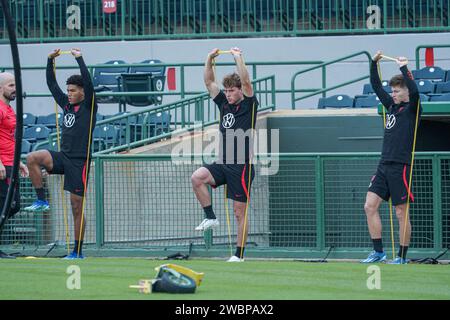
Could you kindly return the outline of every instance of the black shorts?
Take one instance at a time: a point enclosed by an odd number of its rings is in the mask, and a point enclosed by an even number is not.
[[[368,190],[380,196],[383,200],[388,201],[390,197],[394,206],[406,203],[407,201],[411,166],[406,164],[391,162],[380,163],[375,174],[372,178]],[[411,191],[409,200],[414,201],[414,197]]]
[[[49,174],[64,174],[64,190],[69,191],[69,192],[80,196],[84,196],[84,191],[85,185],[87,189],[88,174],[86,174],[86,159],[82,158],[70,158],[62,152],[49,151],[53,160],[53,168]]]
[[[225,164],[220,164],[212,163],[214,164],[204,165],[204,166],[211,174],[216,184],[213,188],[226,184],[227,186],[227,198],[229,198],[239,202],[247,202],[247,197],[249,196],[251,184],[253,180],[255,175],[254,166],[251,166],[251,178],[250,185],[248,184],[249,174],[248,170],[249,164],[233,164],[229,165]]]
[[[0,210],[3,210],[3,208],[7,195],[8,190],[10,183],[10,176],[12,168],[12,166],[5,166],[6,174],[6,178],[2,180],[0,180]],[[19,186],[20,184],[19,179],[18,179],[13,197],[10,208],[9,217],[13,216],[15,214],[20,211],[20,190]]]

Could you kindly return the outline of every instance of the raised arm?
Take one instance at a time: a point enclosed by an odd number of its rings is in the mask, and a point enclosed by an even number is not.
[[[88,69],[86,66],[81,53],[80,49],[72,49],[71,52],[72,54],[75,58],[79,66],[81,75],[83,80],[83,87],[86,101],[91,101],[92,97],[94,93],[94,88],[92,80]]]
[[[252,84],[250,78],[249,73],[245,65],[242,55],[242,51],[238,48],[232,48],[230,51],[234,58],[236,65],[238,74],[239,74],[242,86],[242,90],[245,96],[250,97],[254,95]]]
[[[54,64],[53,66],[54,59],[60,55],[60,49],[56,49],[48,55],[48,58],[46,72],[46,79],[48,87],[51,93],[58,105],[62,108],[68,104],[68,99],[66,94],[62,91],[57,82],[54,69]]]
[[[370,71],[370,81],[373,89],[382,104],[387,108],[389,108],[394,102],[392,98],[383,88],[378,72],[378,63],[379,61],[382,57],[382,52],[378,51],[374,57],[372,59]]]
[[[411,72],[409,71],[407,66],[408,62],[407,58],[403,57],[397,57],[397,62],[399,66],[409,92],[409,98],[411,107],[414,112],[417,108],[418,102],[420,95],[417,85],[414,80]]]
[[[204,74],[204,79],[205,85],[208,91],[211,98],[213,99],[219,94],[220,90],[219,86],[218,85],[215,80],[215,76],[212,64],[213,63],[213,59],[219,55],[219,49],[213,49],[208,55],[205,63]]]

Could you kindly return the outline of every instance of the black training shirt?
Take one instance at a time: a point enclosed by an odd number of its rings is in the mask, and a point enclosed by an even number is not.
[[[409,103],[403,102],[399,104],[394,104],[393,98],[382,88],[382,84],[378,74],[377,63],[372,61],[370,74],[371,84],[380,101],[387,110],[381,159],[381,162],[388,162],[390,161],[399,163],[410,164],[411,162],[413,142],[418,103],[420,97],[418,89],[411,73],[406,66],[402,66],[400,70],[404,77],[406,85],[409,91]],[[418,121],[420,122],[420,115],[422,111],[422,107],[420,105],[419,113],[419,117]]]
[[[219,128],[221,135],[219,150],[219,159],[228,164],[241,164],[248,163],[250,158],[249,143],[254,133],[250,129],[255,127],[256,119],[257,115],[258,101],[255,96],[249,97],[244,96],[244,100],[235,105],[229,104],[223,91],[220,91],[218,95],[213,99],[220,111]],[[229,158],[227,162],[227,157]]]

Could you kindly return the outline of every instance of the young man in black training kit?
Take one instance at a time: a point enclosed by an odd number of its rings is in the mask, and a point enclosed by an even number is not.
[[[248,233],[248,221],[245,221],[245,216],[247,201],[250,195],[249,181],[249,169],[251,173],[250,184],[254,177],[254,170],[253,165],[249,168],[251,153],[251,139],[253,135],[253,130],[255,126],[258,103],[254,93],[249,75],[243,60],[241,50],[233,47],[230,51],[236,62],[237,72],[224,77],[223,81],[224,91],[220,90],[219,86],[215,81],[215,75],[212,67],[213,59],[219,55],[219,50],[215,49],[209,53],[205,64],[204,79],[207,90],[220,110],[220,121],[219,128],[221,137],[220,141],[218,161],[212,164],[203,166],[194,172],[191,179],[194,192],[204,211],[206,217],[195,230],[204,231],[220,225],[213,211],[207,185],[214,188],[227,184],[227,197],[233,199],[235,216],[238,228],[236,253],[227,262],[239,262],[244,261],[243,256]]]
[[[27,157],[27,163],[30,177],[38,198],[33,204],[24,209],[30,211],[49,211],[49,205],[45,198],[45,194],[42,183],[41,166],[50,174],[64,174],[64,190],[69,191],[74,222],[75,244],[73,252],[65,258],[70,259],[83,259],[82,250],[86,219],[83,215],[82,208],[84,193],[87,188],[87,183],[89,171],[89,164],[87,164],[88,148],[92,141],[92,132],[95,127],[98,107],[94,95],[94,89],[92,81],[79,49],[72,49],[71,53],[75,58],[80,68],[81,75],[72,75],[67,80],[67,95],[61,90],[57,83],[53,68],[53,60],[60,55],[60,49],[55,49],[48,57],[46,74],[48,87],[58,105],[63,109],[61,152],[42,150],[30,153]],[[94,98],[93,112],[91,112]],[[91,141],[88,140],[91,135]]]
[[[388,201],[391,197],[399,224],[400,247],[397,258],[389,263],[396,264],[404,264],[408,262],[406,256],[411,236],[411,227],[410,220],[407,216],[407,209],[408,193],[410,197],[410,201],[414,201],[414,197],[409,188],[409,182],[411,165],[414,134],[419,101],[419,91],[407,66],[408,60],[403,57],[397,58],[397,62],[400,67],[401,75],[394,76],[390,81],[392,92],[391,96],[383,90],[377,68],[378,61],[382,58],[382,54],[379,50],[374,57],[371,66],[371,84],[380,101],[387,110],[386,120],[381,158],[377,170],[370,183],[364,207],[366,214],[368,226],[374,249],[362,263],[382,262],[386,260],[386,254],[384,253],[381,236],[382,226],[378,209],[383,200]],[[419,106],[419,118],[423,107]]]

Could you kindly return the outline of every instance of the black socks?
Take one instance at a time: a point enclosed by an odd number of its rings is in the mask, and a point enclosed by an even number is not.
[[[373,243],[373,247],[375,251],[379,253],[383,252],[383,247],[382,240],[381,238],[379,239],[372,239]]]
[[[203,209],[205,213],[207,219],[216,219],[216,217],[213,211],[212,206],[212,205],[208,206],[203,208]]]
[[[35,189],[37,196],[38,200],[44,201],[46,200],[45,197],[45,192],[44,188],[37,188]]]

